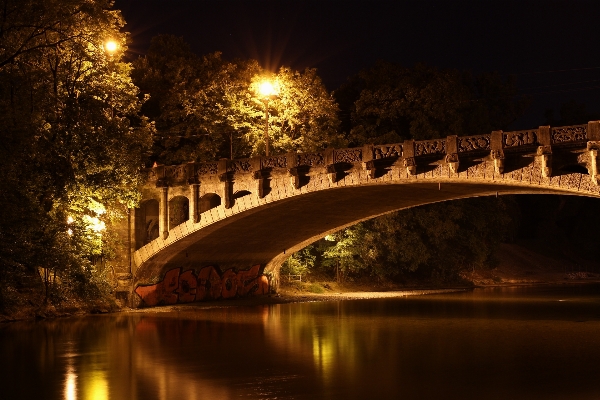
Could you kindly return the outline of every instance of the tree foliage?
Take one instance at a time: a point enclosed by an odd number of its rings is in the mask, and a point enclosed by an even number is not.
[[[466,135],[486,133],[496,129],[504,129],[512,122],[521,115],[528,103],[528,99],[517,99],[515,82],[511,79],[504,80],[496,73],[483,74],[476,77],[469,73],[452,70],[441,70],[421,64],[411,68],[406,68],[396,64],[380,62],[371,68],[361,72],[336,91],[335,95],[342,108],[342,121],[351,144],[360,145],[367,143],[383,144],[400,142],[407,139],[419,140],[442,137],[450,135]]]
[[[83,265],[93,247],[97,253],[99,242],[89,235],[90,224],[82,224],[81,232],[68,237],[67,217],[72,215],[79,225],[85,215],[94,214],[89,204],[100,202],[113,211],[99,218],[118,217],[117,211],[136,203],[139,195],[135,189],[140,181],[139,168],[142,154],[149,144],[151,125],[137,116],[141,103],[138,98],[138,90],[129,77],[131,66],[119,60],[126,47],[126,35],[119,31],[125,25],[119,12],[111,9],[112,1],[62,0],[0,0],[0,131],[3,139],[0,143],[0,173],[7,188],[0,197],[1,206],[10,213],[3,212],[0,217],[0,265],[33,270],[39,267],[61,269]],[[115,54],[110,54],[103,46],[110,38],[120,45]]]
[[[428,205],[395,212],[346,228],[324,238],[314,245],[302,250],[301,255],[291,257],[304,268],[333,275],[338,268],[342,276],[353,278],[368,276],[393,280],[422,279],[440,283],[458,280],[462,271],[474,269],[485,269],[495,266],[494,250],[500,241],[513,239],[518,230],[519,210],[513,197],[498,198],[476,198]],[[307,258],[306,253],[312,255],[311,263],[302,262]]]
[[[219,52],[199,57],[193,54],[183,39],[169,35],[159,35],[153,39],[148,54],[135,62],[134,81],[149,98],[143,109],[144,114],[156,120],[157,133],[152,161],[161,163],[172,164],[232,157],[236,158],[264,154],[265,105],[258,92],[258,84],[268,75],[255,60],[224,60]],[[281,153],[289,151],[312,151],[326,146],[338,137],[337,106],[333,98],[326,90],[313,68],[300,73],[284,67],[270,77],[280,89],[279,96],[268,102],[270,147],[272,153]]]

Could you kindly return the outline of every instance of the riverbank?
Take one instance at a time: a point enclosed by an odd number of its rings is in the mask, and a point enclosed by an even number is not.
[[[40,290],[31,290],[22,294],[18,303],[0,315],[0,322],[42,319],[101,313],[124,312],[139,312],[156,313],[183,309],[266,305],[304,302],[329,301],[400,297],[461,291],[479,287],[529,285],[545,285],[576,284],[600,282],[600,267],[587,261],[552,258],[514,244],[501,244],[499,250],[499,262],[497,268],[471,270],[464,271],[461,277],[463,283],[444,286],[435,286],[428,282],[409,282],[402,285],[368,280],[340,283],[317,277],[306,277],[301,281],[283,282],[277,293],[272,295],[192,303],[141,309],[119,308],[112,298],[83,302],[65,301],[58,307],[48,304],[44,305]]]
[[[148,308],[133,309],[125,308],[120,311],[124,312],[137,313],[157,313],[179,311],[183,311],[193,309],[204,309],[222,307],[259,306],[266,305],[296,303],[351,300],[385,298],[394,298],[434,294],[457,292],[471,289],[462,287],[438,289],[420,289],[385,291],[352,291],[323,293],[295,292],[291,291],[288,287],[284,287],[278,293],[269,295],[221,300],[206,301]]]
[[[147,308],[134,309],[127,307],[117,307],[109,301],[99,301],[95,305],[83,304],[71,304],[67,307],[59,308],[49,305],[41,307],[32,306],[21,309],[14,313],[6,315],[0,314],[0,323],[27,320],[38,320],[95,314],[114,313],[147,313],[152,314],[165,312],[198,310],[211,308],[257,306],[279,304],[310,302],[343,301],[367,299],[395,298],[467,291],[476,288],[522,286],[526,285],[531,286],[600,283],[600,276],[588,277],[581,279],[569,279],[562,275],[560,279],[552,280],[542,280],[533,276],[526,280],[513,279],[503,282],[494,282],[476,285],[459,285],[440,288],[433,288],[429,286],[402,288],[397,286],[383,285],[350,284],[340,285],[334,282],[308,282],[302,289],[296,284],[284,284],[276,294],[221,300],[215,300]],[[319,287],[324,288],[323,293],[316,293],[309,291]]]

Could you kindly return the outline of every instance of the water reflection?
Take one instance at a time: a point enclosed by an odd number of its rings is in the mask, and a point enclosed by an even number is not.
[[[400,299],[293,304],[258,307],[199,309],[184,307],[178,312],[88,317],[33,323],[8,324],[0,326],[0,398],[88,400],[93,399],[230,399],[242,397],[252,399],[287,399],[444,398],[584,399],[600,397],[600,372],[600,286],[554,288],[510,288]]]

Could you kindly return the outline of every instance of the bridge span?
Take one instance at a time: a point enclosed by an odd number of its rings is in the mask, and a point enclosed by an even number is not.
[[[262,293],[276,289],[279,281],[279,266],[292,253],[332,232],[389,212],[430,203],[479,196],[496,196],[508,194],[564,194],[599,197],[598,151],[600,147],[600,120],[581,125],[560,127],[543,126],[536,129],[511,132],[496,131],[486,134],[465,137],[449,136],[445,138],[383,145],[368,145],[358,148],[328,149],[315,153],[291,153],[266,157],[156,167],[146,170],[147,178],[140,207],[131,211],[126,233],[129,245],[121,257],[125,279],[120,290],[132,293],[134,303],[144,305],[168,304]]]

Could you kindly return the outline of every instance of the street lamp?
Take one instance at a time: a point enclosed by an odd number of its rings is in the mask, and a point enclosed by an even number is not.
[[[111,39],[108,39],[104,44],[104,50],[110,55],[114,54],[118,48],[118,43],[115,41]]]
[[[104,42],[103,46],[104,50],[108,56],[109,66],[111,74],[111,78],[115,77],[114,76],[113,65],[112,66],[113,60],[113,54],[118,50],[119,45],[114,39],[109,39]],[[110,87],[109,100],[111,108],[111,119],[114,118],[114,114],[113,95],[113,83],[112,81]]]
[[[269,100],[276,98],[278,94],[277,87],[270,81],[266,80],[261,82],[259,86],[259,93],[263,102],[265,105],[265,153],[268,158],[269,154],[269,136],[268,132],[269,122],[268,123],[269,117],[268,104]]]

